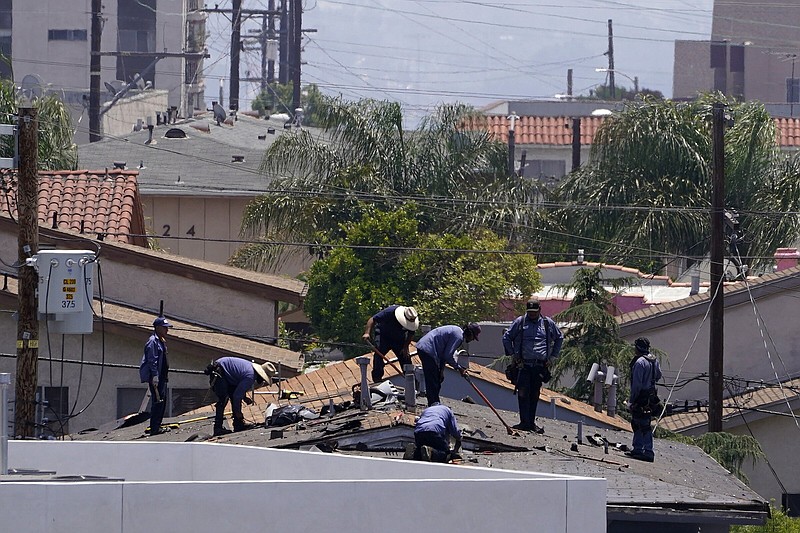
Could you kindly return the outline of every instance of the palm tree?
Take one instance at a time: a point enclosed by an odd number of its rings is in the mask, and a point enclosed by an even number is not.
[[[283,135],[266,151],[261,167],[262,172],[273,177],[271,192],[257,198],[246,209],[243,221],[243,235],[262,239],[316,243],[331,237],[341,237],[340,224],[360,219],[365,201],[379,209],[388,210],[408,201],[419,203],[420,231],[435,233],[458,233],[484,226],[500,234],[509,235],[514,224],[524,226],[532,219],[538,194],[536,186],[506,174],[507,147],[490,139],[486,131],[469,131],[462,126],[476,112],[464,105],[442,105],[413,131],[404,131],[402,110],[398,103],[362,99],[356,103],[324,97],[318,115],[323,134],[316,136],[306,129]],[[232,259],[235,264],[257,270],[275,266],[286,257],[285,249],[276,245],[258,245],[245,248]]]
[[[571,386],[567,387],[565,392],[571,397],[585,401],[591,397],[593,385],[584,379],[594,362],[605,368],[612,366],[618,369],[625,368],[633,353],[631,346],[620,338],[618,324],[610,311],[614,309],[613,294],[605,288],[604,284],[616,289],[631,285],[631,280],[624,278],[604,280],[602,276],[602,264],[591,268],[581,268],[576,271],[571,283],[555,286],[562,296],[573,295],[569,308],[554,316],[558,321],[570,324],[563,343],[561,354],[552,370],[553,379],[556,383],[563,375],[574,375],[577,381]],[[618,397],[621,404],[627,396],[622,386]]]
[[[741,226],[746,234],[750,256],[767,257],[779,246],[792,242],[800,233],[797,216],[783,217],[779,225],[763,217],[762,211],[774,212],[800,204],[800,191],[795,184],[797,163],[783,163],[778,149],[773,121],[760,102],[729,102],[720,95],[707,95],[697,101],[687,103],[646,99],[626,105],[624,110],[605,121],[594,140],[590,162],[565,180],[557,193],[563,207],[551,214],[560,228],[578,236],[572,244],[609,261],[626,261],[647,251],[655,263],[667,256],[702,256],[709,250],[711,171],[712,167],[711,112],[714,102],[723,101],[733,122],[725,131],[726,206],[741,213]],[[769,261],[756,259],[744,262],[763,265]]]
[[[64,103],[54,94],[45,94],[34,99],[31,106],[37,109],[39,125],[38,138],[38,167],[43,170],[75,170],[77,163],[77,147],[74,143],[70,115]],[[13,121],[21,104],[16,88],[11,80],[5,79],[0,79],[0,114],[6,123]],[[0,149],[3,157],[14,157],[14,140],[7,136],[2,138]]]

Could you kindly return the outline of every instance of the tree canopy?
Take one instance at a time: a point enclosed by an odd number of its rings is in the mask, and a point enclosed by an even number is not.
[[[70,114],[63,102],[55,94],[47,93],[31,101],[30,106],[37,109],[39,125],[38,136],[38,167],[43,170],[74,170],[77,165],[77,147],[74,143]],[[22,102],[13,81],[6,79],[0,79],[0,114],[3,118],[3,122],[8,123],[14,122]],[[0,149],[3,157],[13,157],[15,152],[13,137],[5,136],[0,139]]]
[[[424,232],[461,234],[479,228],[488,228],[500,235],[512,236],[516,228],[532,227],[539,199],[539,188],[534,182],[507,175],[507,145],[491,140],[487,131],[466,130],[462,125],[475,112],[465,105],[442,105],[412,131],[404,131],[400,104],[383,101],[365,100],[353,102],[324,97],[320,125],[321,133],[304,128],[280,136],[266,152],[260,169],[272,179],[272,192],[262,195],[248,205],[243,218],[243,235],[270,241],[317,242],[321,235],[337,236],[342,223],[359,220],[366,202],[377,208],[387,210],[407,202],[417,203],[420,230]],[[234,264],[257,270],[267,269],[285,259],[285,248],[277,245],[258,244],[250,247],[233,258]]]
[[[742,251],[749,265],[765,265],[776,248],[794,241],[800,234],[800,219],[795,215],[782,215],[787,211],[797,212],[800,205],[800,190],[797,186],[798,156],[785,157],[779,153],[774,123],[762,104],[755,102],[732,102],[718,95],[708,95],[694,102],[665,101],[648,98],[627,104],[624,110],[608,117],[597,132],[590,161],[565,179],[557,193],[559,208],[549,212],[554,229],[573,235],[570,246],[584,248],[591,254],[608,261],[620,261],[638,266],[660,266],[667,256],[702,257],[709,249],[712,156],[711,115],[713,104],[720,101],[725,103],[730,122],[725,132],[726,207],[739,213],[746,244]]]
[[[342,224],[343,237],[330,241],[331,251],[313,264],[308,275],[309,288],[304,307],[318,335],[323,339],[341,343],[346,354],[363,353],[363,347],[359,346],[364,325],[369,317],[386,306],[397,303],[416,306],[423,323],[435,326],[498,318],[498,301],[509,294],[532,294],[540,285],[534,259],[528,254],[502,254],[506,241],[485,230],[459,236],[448,234],[425,234],[419,232],[414,206],[405,206],[392,211],[381,211],[366,207],[361,221]]]

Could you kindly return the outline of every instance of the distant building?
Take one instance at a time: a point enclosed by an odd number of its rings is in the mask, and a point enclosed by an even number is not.
[[[198,53],[204,50],[206,12],[200,11],[203,6],[199,0],[111,0],[103,3],[103,26],[101,48],[103,52],[134,53],[143,55],[104,55],[101,60],[101,101],[109,101],[113,96],[112,91],[118,91],[140,74],[142,79],[139,88],[149,87],[168,91],[168,105],[175,108],[181,116],[191,115],[195,109],[204,108],[203,56],[187,59],[183,57],[162,57],[148,70],[160,53]],[[90,3],[85,0],[60,0],[56,2],[41,0],[0,0],[0,52],[11,60],[15,84],[32,93],[49,90],[61,93],[71,110],[76,126],[79,119],[87,123],[91,29]],[[0,61],[0,76],[11,77],[12,69]],[[78,128],[77,141],[82,142],[88,127]]]
[[[742,100],[753,100],[782,105],[770,106],[770,112],[775,116],[793,116],[800,113],[796,105],[800,100],[800,71],[796,69],[797,44],[800,39],[800,0],[776,2],[738,3],[715,1],[710,40],[688,41],[675,41],[673,99],[692,99],[700,92],[717,91]]]

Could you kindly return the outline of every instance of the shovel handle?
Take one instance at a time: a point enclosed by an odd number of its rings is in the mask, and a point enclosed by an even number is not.
[[[378,354],[381,358],[401,375],[403,375],[403,372],[381,352],[378,349],[369,339],[365,339],[365,341],[372,349],[374,353]]]

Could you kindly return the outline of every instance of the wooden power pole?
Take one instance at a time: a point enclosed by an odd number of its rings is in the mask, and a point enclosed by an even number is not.
[[[35,397],[37,386],[39,324],[36,291],[38,284],[38,274],[33,267],[21,266],[19,270],[18,305],[15,422],[15,434],[24,438],[35,436],[35,414],[36,410]],[[25,265],[26,259],[38,253],[38,232],[37,209],[38,187],[38,142],[37,138],[38,126],[36,109],[30,108],[19,108],[19,126],[18,207],[18,264]]]
[[[101,55],[102,17],[101,19],[102,0],[92,0],[91,7],[91,26],[90,59],[90,83],[89,106],[89,138],[90,142],[96,142],[101,140],[100,103],[101,59]]]
[[[711,306],[710,315],[708,432],[718,432],[722,431],[723,364],[724,314],[724,290],[723,286],[724,262],[724,180],[725,176],[724,167],[724,104],[715,102],[712,112],[712,151],[713,155],[712,184],[710,277]]]
[[[608,49],[607,53],[608,57],[609,92],[611,100],[616,99],[615,74],[614,58],[613,37],[613,32],[612,19],[608,19]]]

